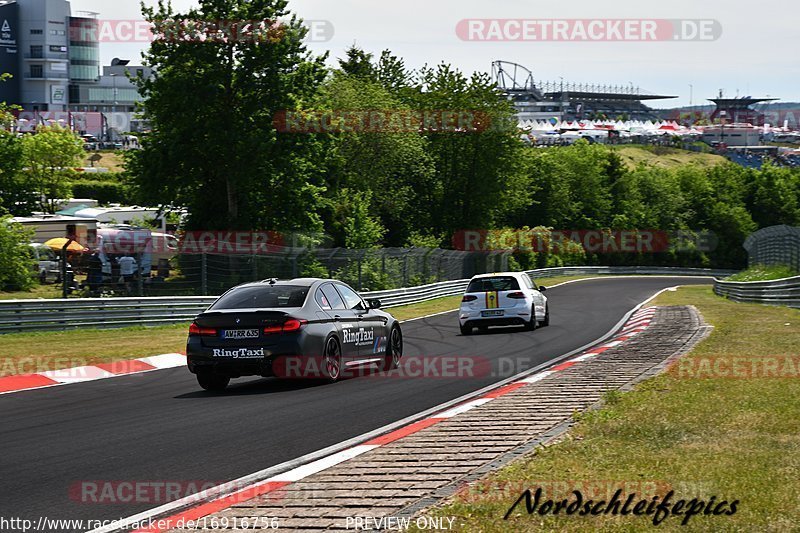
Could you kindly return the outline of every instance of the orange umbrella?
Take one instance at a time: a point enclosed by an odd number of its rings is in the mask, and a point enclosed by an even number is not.
[[[68,239],[64,238],[55,238],[47,241],[43,244],[47,246],[56,251],[62,251],[65,244],[67,243]],[[77,241],[72,241],[69,245],[67,249],[68,252],[85,252],[87,249]]]

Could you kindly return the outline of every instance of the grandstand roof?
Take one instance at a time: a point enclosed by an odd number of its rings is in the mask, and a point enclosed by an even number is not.
[[[747,107],[754,104],[762,102],[776,101],[780,99],[776,98],[754,98],[747,96],[749,97],[733,98],[722,98],[708,99],[713,102],[719,107]]]
[[[581,99],[606,100],[623,101],[621,100],[636,101],[647,100],[668,99],[677,98],[677,96],[667,95],[660,95],[645,93],[630,93],[583,91],[565,91],[546,92],[544,96],[557,99],[566,96],[572,99],[580,98]]]

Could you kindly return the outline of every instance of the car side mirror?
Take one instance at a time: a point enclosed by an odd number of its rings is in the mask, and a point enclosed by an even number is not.
[[[378,299],[370,299],[372,300],[368,300],[368,305],[369,309],[380,309],[382,305],[382,302]]]
[[[539,286],[538,290],[541,292],[544,292],[548,289],[544,286]]]

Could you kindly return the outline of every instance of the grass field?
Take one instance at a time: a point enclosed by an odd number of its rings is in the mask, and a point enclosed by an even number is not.
[[[185,348],[188,323],[161,327],[144,327],[109,329],[84,329],[76,331],[9,334],[0,336],[0,376],[28,373],[143,357],[165,353],[182,352]],[[435,299],[423,303],[388,309],[397,319],[403,320],[456,309],[460,301],[460,296]],[[563,276],[541,280],[545,286],[580,278],[586,276]]]
[[[28,291],[22,291],[6,292],[0,291],[0,300],[23,299],[34,299],[43,298],[48,299],[61,297],[61,286],[56,284],[51,284],[41,285],[36,283],[32,290]]]
[[[629,168],[635,168],[642,164],[665,168],[674,168],[683,166],[689,164],[694,164],[706,166],[720,164],[726,161],[724,157],[713,154],[709,154],[696,152],[673,148],[659,147],[657,152],[642,147],[628,146],[616,146],[612,148],[618,153]]]
[[[94,163],[94,167],[104,167],[109,169],[109,172],[121,172],[125,170],[125,164],[121,151],[114,151],[104,150],[106,151],[92,152],[87,152],[83,166],[88,167],[92,167],[92,162],[88,159],[95,154],[99,154],[102,158],[100,160]]]
[[[523,502],[505,522],[503,516],[525,487],[533,490],[544,481],[564,482],[551,487],[599,486],[628,487],[627,493],[639,489],[663,496],[669,486],[676,491],[674,499],[740,500],[737,512],[731,516],[693,516],[686,527],[680,525],[682,518],[670,517],[656,528],[665,531],[797,531],[800,517],[798,502],[800,459],[800,311],[786,308],[734,303],[715,296],[707,286],[693,286],[662,294],[655,302],[660,305],[696,305],[707,322],[715,326],[712,335],[666,373],[640,384],[633,392],[608,394],[604,409],[579,416],[579,422],[563,441],[518,460],[476,486],[484,488],[464,491],[431,514],[456,517],[460,530],[488,532],[528,531],[653,531],[652,517],[594,517],[528,515]],[[730,361],[732,357],[743,357],[751,365],[765,365],[777,359],[794,361],[794,365],[779,367],[782,372],[731,377],[723,372],[698,372],[704,362]]]

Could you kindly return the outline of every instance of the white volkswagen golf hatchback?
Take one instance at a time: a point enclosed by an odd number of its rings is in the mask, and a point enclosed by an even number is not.
[[[482,331],[491,326],[500,326],[523,325],[529,330],[549,325],[549,314],[548,301],[544,294],[546,287],[536,285],[526,273],[509,272],[505,273],[483,274],[472,278],[463,297],[459,312],[459,324],[462,335],[470,335],[475,326]]]

